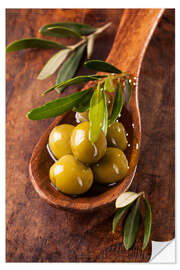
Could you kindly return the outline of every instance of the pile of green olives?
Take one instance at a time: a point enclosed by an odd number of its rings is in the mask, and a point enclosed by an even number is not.
[[[89,137],[90,129],[90,124],[88,120],[88,114],[83,113],[79,113],[80,117],[84,119],[76,126],[68,124],[63,124],[55,127],[50,134],[48,144],[51,151],[57,161],[51,166],[49,174],[50,180],[55,187],[64,194],[73,195],[78,195],[87,192],[91,187],[93,183],[110,184],[120,182],[127,175],[129,167],[127,159],[123,151],[127,148],[128,143],[125,129],[122,123],[115,121],[108,129],[106,137],[102,130],[99,137],[95,143],[91,142]]]

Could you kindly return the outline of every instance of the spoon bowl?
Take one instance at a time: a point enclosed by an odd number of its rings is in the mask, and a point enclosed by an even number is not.
[[[105,186],[98,184],[94,184],[88,192],[80,196],[76,197],[67,196],[54,188],[49,179],[49,170],[53,162],[47,150],[48,137],[52,129],[57,125],[65,123],[70,123],[76,125],[75,118],[75,113],[71,111],[56,118],[44,133],[35,147],[33,151],[29,166],[30,177],[33,185],[39,196],[51,205],[58,208],[62,208],[75,211],[92,211],[96,209],[101,208],[110,204],[123,192],[127,191],[133,180],[135,173],[138,160],[139,149],[141,141],[141,128],[140,115],[138,101],[138,78],[143,57],[146,49],[158,22],[164,11],[163,9],[136,9],[132,10],[125,10],[121,19],[112,49],[106,61],[114,65],[119,69],[130,72],[137,78],[135,87],[134,87],[130,102],[127,108],[123,108],[120,120],[123,123],[128,134],[128,138],[129,146],[125,152],[129,163],[129,169],[128,174],[121,182],[111,186]]]

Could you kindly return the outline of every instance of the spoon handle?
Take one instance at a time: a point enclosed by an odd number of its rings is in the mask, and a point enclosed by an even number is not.
[[[106,60],[120,69],[124,71],[128,71],[132,73],[137,76],[139,75],[140,68],[143,57],[149,42],[156,27],[165,9],[125,9],[125,10],[122,16],[112,48],[108,57]]]

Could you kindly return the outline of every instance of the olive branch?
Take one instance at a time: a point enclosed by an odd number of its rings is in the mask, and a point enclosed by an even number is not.
[[[67,38],[72,37],[81,40],[73,45],[67,46],[61,43],[45,39],[37,38],[29,38],[17,40],[9,44],[6,49],[6,52],[11,52],[29,48],[35,48],[58,49],[58,52],[53,55],[44,66],[36,79],[43,80],[47,78],[56,72],[60,66],[57,76],[56,81],[56,85],[64,81],[72,78],[75,74],[80,64],[82,58],[84,54],[85,46],[87,49],[87,60],[91,57],[94,49],[95,39],[106,29],[112,24],[110,22],[103,26],[98,28],[89,25],[71,22],[59,22],[45,25],[40,28],[39,31],[42,35],[61,38]],[[64,88],[60,87],[55,90],[60,93]]]

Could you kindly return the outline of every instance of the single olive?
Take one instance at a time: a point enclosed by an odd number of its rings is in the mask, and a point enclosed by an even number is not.
[[[70,142],[70,139],[74,126],[69,124],[64,124],[54,127],[49,136],[49,145],[50,149],[56,158],[58,159],[65,155],[66,154],[72,153]]]
[[[118,122],[114,122],[109,128],[108,126],[107,135],[107,140],[108,146],[116,147],[122,150],[123,151],[127,148],[128,142],[127,140],[126,133],[125,129],[122,123]]]
[[[98,139],[95,143],[92,143],[89,138],[90,123],[88,122],[84,122],[79,124],[74,128],[74,129],[72,133],[71,140],[71,144],[72,152],[76,158],[85,163],[91,164],[96,162],[103,157],[106,151],[107,145],[106,137],[105,136],[102,130]]]
[[[94,173],[94,176],[96,181],[104,184],[108,184],[121,181],[121,180],[127,175],[129,167],[128,166],[128,162],[125,155],[122,150],[118,149],[119,148],[108,147],[106,153],[102,159],[97,163],[93,164],[92,168]]]
[[[84,193],[90,188],[93,182],[93,174],[91,168],[90,168],[86,166],[82,163],[74,158],[74,156],[70,154],[61,157],[61,158],[51,166],[49,174],[51,182],[62,192],[66,194],[72,195],[76,195]]]

